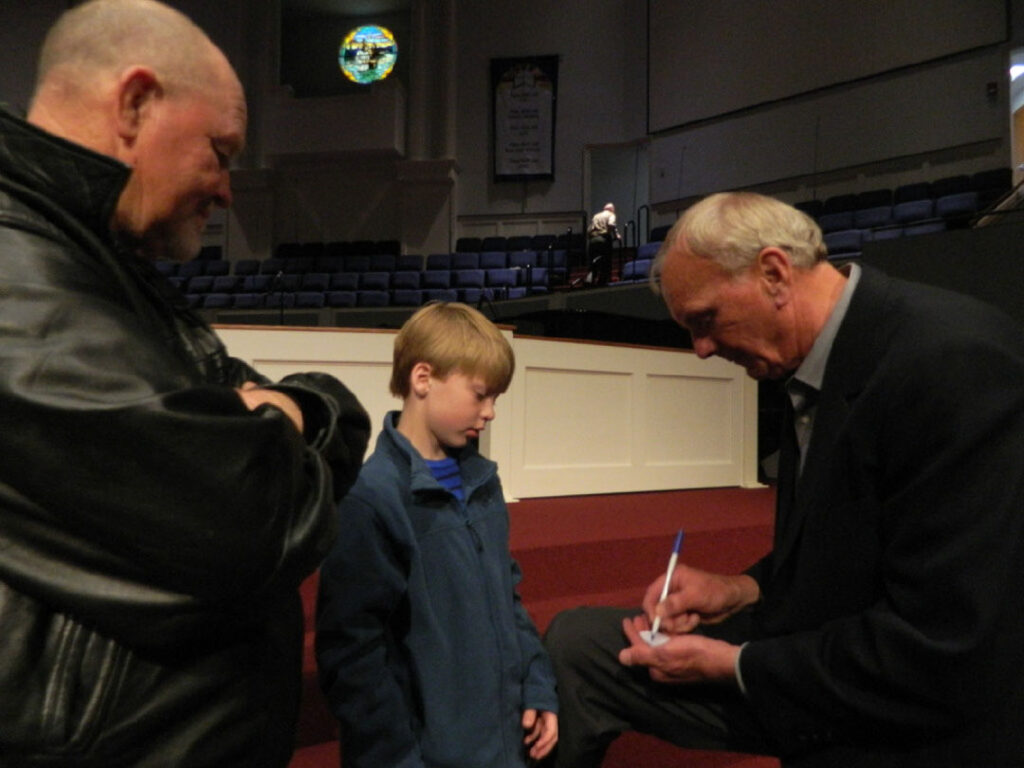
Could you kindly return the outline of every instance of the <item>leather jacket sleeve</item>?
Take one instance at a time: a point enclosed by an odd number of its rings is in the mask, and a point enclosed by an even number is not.
[[[255,372],[220,352],[220,380],[214,381],[167,340],[167,331],[141,321],[98,276],[83,277],[82,270],[46,273],[52,265],[41,257],[40,280],[4,280],[5,299],[0,305],[0,415],[4,446],[0,482],[0,546],[0,578],[21,591],[102,631],[131,642],[160,645],[176,642],[182,632],[207,633],[209,604],[223,604],[226,613],[257,612],[261,596],[296,587],[319,563],[333,539],[336,497],[350,485],[361,463],[369,433],[368,417],[352,394],[332,377],[314,374],[291,377],[279,386],[295,394],[309,422],[306,440],[280,411],[266,406],[250,413],[233,388]],[[95,280],[94,285],[71,284],[75,279]]]

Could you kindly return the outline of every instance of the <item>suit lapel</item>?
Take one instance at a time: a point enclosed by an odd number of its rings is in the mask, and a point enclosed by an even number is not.
[[[875,370],[886,330],[885,307],[888,282],[884,275],[869,268],[862,268],[862,274],[829,356],[822,388],[818,398],[813,431],[803,471],[797,480],[798,465],[795,460],[787,468],[784,452],[780,450],[780,467],[773,563],[776,573],[796,550],[806,518],[815,512],[816,500],[829,490],[818,487],[832,475],[829,465],[835,460],[836,446],[856,399]],[[782,443],[790,439],[795,447],[792,412],[788,397]],[[783,479],[783,470],[789,473],[788,480]]]

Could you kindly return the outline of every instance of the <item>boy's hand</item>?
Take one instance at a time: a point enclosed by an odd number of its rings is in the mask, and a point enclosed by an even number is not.
[[[534,760],[540,760],[549,754],[556,744],[558,737],[558,728],[557,715],[552,712],[527,708],[523,713],[522,720],[522,726],[526,734],[523,743],[529,747],[529,757]]]

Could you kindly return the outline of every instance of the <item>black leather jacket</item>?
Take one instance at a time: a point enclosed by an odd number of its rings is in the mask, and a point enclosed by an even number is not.
[[[248,380],[269,383],[245,364],[229,357],[218,339],[147,262],[117,252],[108,233],[111,214],[130,171],[119,163],[44,133],[8,114],[0,113],[0,766],[283,766],[289,761],[299,697],[302,626],[297,587],[328,550],[335,528],[335,502],[355,478],[368,440],[369,421],[355,397],[335,379],[321,374],[299,374],[278,384],[300,403],[307,429],[302,437],[274,407],[248,411],[232,388]]]

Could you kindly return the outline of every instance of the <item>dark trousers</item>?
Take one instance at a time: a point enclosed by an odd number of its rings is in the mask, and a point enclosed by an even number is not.
[[[621,620],[640,611],[609,608],[577,608],[556,615],[546,634],[545,642],[557,675],[559,695],[559,740],[552,765],[556,768],[593,768],[599,766],[609,745],[621,733],[628,730],[645,732],[682,747],[770,754],[772,750],[740,690],[726,685],[671,685],[652,682],[646,668],[626,668],[618,662],[618,653],[626,644]]]
[[[590,237],[588,244],[588,253],[590,260],[590,270],[592,275],[593,283],[599,285],[607,285],[610,279],[612,264],[612,238],[604,236]]]

